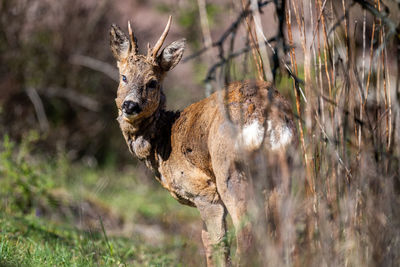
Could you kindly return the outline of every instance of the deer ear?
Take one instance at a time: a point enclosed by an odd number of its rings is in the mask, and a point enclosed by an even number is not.
[[[111,27],[110,32],[110,44],[113,54],[117,61],[120,61],[128,56],[129,52],[130,44],[129,38],[127,36],[117,25],[113,24]]]
[[[164,71],[168,71],[172,69],[178,64],[182,57],[184,52],[186,41],[186,39],[181,39],[172,43],[164,49],[158,57],[158,60],[159,64]]]

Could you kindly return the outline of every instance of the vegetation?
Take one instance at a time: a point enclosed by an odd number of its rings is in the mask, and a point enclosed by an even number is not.
[[[132,169],[120,172],[111,167],[93,168],[86,164],[69,163],[62,154],[54,159],[44,158],[40,155],[33,155],[30,148],[37,136],[32,133],[29,144],[17,145],[6,136],[0,147],[0,195],[2,200],[0,211],[0,266],[7,266],[163,266],[180,265],[183,258],[187,261],[202,261],[201,255],[197,254],[199,240],[192,240],[186,235],[199,226],[195,209],[182,207],[165,191],[151,183],[140,183],[137,177],[132,176]]]
[[[173,245],[157,247],[152,247],[145,244],[138,239],[130,238],[121,238],[107,237],[106,233],[102,234],[97,232],[83,231],[69,227],[65,225],[57,225],[33,216],[10,216],[1,212],[0,217],[1,236],[0,243],[0,262],[1,266],[128,266],[167,266],[179,264],[179,259],[177,255],[181,245]]]

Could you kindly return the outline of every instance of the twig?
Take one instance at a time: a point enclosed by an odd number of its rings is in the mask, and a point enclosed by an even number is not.
[[[202,31],[204,47],[212,47],[212,40],[209,23],[207,15],[206,5],[206,1],[204,0],[197,0],[199,12],[201,29]],[[212,64],[215,57],[215,54],[213,49],[211,49],[205,56],[206,62],[208,67]],[[208,96],[212,93],[213,89],[211,83],[209,83],[205,85],[205,92],[206,96]]]
[[[204,82],[208,82],[215,79],[215,73],[214,75],[215,70],[225,64],[229,60],[239,56],[250,51],[251,50],[251,46],[249,45],[235,52],[228,55],[228,57],[214,64],[209,70],[204,81]],[[291,69],[283,59],[282,58],[282,62],[287,70],[290,77],[296,82],[300,85],[300,84],[304,84],[304,81],[298,77],[293,73]],[[268,45],[272,50],[274,54],[276,53],[275,49],[271,46],[270,42],[272,42],[276,40],[275,36],[267,40],[264,35],[264,37],[265,45],[269,44]],[[299,88],[301,93],[306,103],[307,103],[307,100],[300,86]]]
[[[328,39],[326,28],[324,12],[323,8],[321,5],[321,0],[318,0],[318,5],[320,8],[320,16],[322,24],[323,33],[324,37],[324,58],[325,72],[327,80],[328,86],[329,97],[332,98],[332,90],[331,77],[329,73],[328,64],[328,52],[330,55]],[[334,112],[332,108],[330,110],[331,119],[333,122],[333,114]],[[326,3],[326,2],[327,1],[323,2]]]
[[[366,0],[352,0],[355,2],[359,4],[362,8],[367,10],[374,16],[380,19],[388,28],[389,29],[385,39],[384,40],[376,50],[375,54],[375,58],[376,57],[380,54],[382,49],[386,46],[386,44],[390,37],[394,34],[400,34],[400,33],[396,27],[396,25],[390,18],[389,20],[388,13],[385,11],[381,11],[376,8],[370,1]]]
[[[363,42],[362,61],[362,77],[361,79],[362,83],[362,87],[361,92],[364,93],[365,83],[365,67],[366,47],[366,10],[364,10],[363,15]],[[358,154],[360,153],[361,149],[361,142],[362,134],[361,136],[362,129],[362,125],[359,125],[358,134]],[[360,92],[360,101],[359,114],[361,121],[363,118],[363,108],[362,110],[364,99],[363,101],[362,95]]]
[[[389,89],[389,93],[387,94],[388,98],[388,108],[389,112],[388,119],[388,144],[387,148],[389,152],[391,150],[392,140],[391,136],[393,133],[393,129],[394,129],[393,125],[392,110],[392,103],[390,90],[391,86],[390,81],[389,75],[390,77],[390,66],[387,59],[388,58],[387,53],[387,49],[384,50],[386,61],[385,60],[387,76],[388,77],[387,81],[388,85],[387,86]]]
[[[307,195],[314,195],[315,191],[314,178],[313,180],[312,170],[306,148],[303,129],[303,124],[301,119],[298,122],[298,130],[300,134],[300,139],[302,151],[304,158],[304,162],[306,166],[306,175],[307,173],[305,185]],[[287,31],[288,39],[290,46],[293,46],[293,38],[291,26],[291,15],[290,4],[286,9],[286,17]],[[297,82],[294,82],[294,92],[296,99],[296,109],[299,117],[301,118],[302,115],[300,99],[298,86]],[[298,74],[298,70],[297,65],[295,51],[293,47],[290,50],[291,64],[295,71],[296,75]]]
[[[290,77],[293,78],[294,82],[298,84],[298,88],[306,104],[307,103],[308,103],[307,99],[301,87],[300,88],[300,84],[304,84],[304,81],[298,78],[298,76],[294,74],[292,70],[289,66],[284,60],[285,59],[281,58],[281,62],[287,70]],[[268,40],[264,34],[265,33],[261,32],[261,36],[264,40],[265,44],[269,47],[274,55],[277,55],[277,53],[275,49],[273,48],[271,44],[272,40],[276,40],[273,38],[272,38]],[[290,48],[292,48],[291,45]]]
[[[265,80],[265,75],[262,58],[261,55],[258,45],[257,35],[255,34],[253,17],[246,17],[245,19],[246,31],[251,44],[252,44],[252,48],[251,51],[253,56],[253,60],[256,66],[257,71],[258,79],[262,81]],[[246,5],[245,0],[242,0],[242,6],[243,10],[250,9],[251,11],[250,6],[251,0],[248,1]]]
[[[205,47],[209,47],[212,46],[212,40],[210,31],[209,24],[207,16],[206,4],[205,0],[197,0],[199,9],[200,19],[202,32],[204,40],[204,43]]]
[[[314,42],[316,34],[317,28],[319,27],[319,23],[321,19],[321,17],[323,13],[323,11],[325,7],[327,0],[325,0],[320,11],[320,13],[318,19],[317,19],[315,28],[313,32],[312,44]],[[317,4],[316,7],[317,9]]]
[[[318,30],[317,46],[318,56],[318,64],[316,60],[317,65],[318,75],[318,77],[316,74],[316,84],[320,83],[319,84],[319,90],[320,88],[319,97],[319,102],[321,106],[321,112],[320,110],[322,121],[322,122],[325,126],[325,106],[324,101],[323,94],[324,90],[322,74],[322,62],[321,51],[320,30],[319,23],[316,23],[315,30]],[[316,13],[315,13],[317,16],[318,10],[317,12],[318,7],[317,0],[315,0],[315,7]],[[315,53],[315,40],[313,39],[312,41],[314,53]]]
[[[374,39],[376,23],[374,18],[372,28],[372,32],[370,46],[370,51],[369,68],[366,85],[365,92],[365,100],[362,104],[363,112],[365,109],[365,107],[367,102],[369,91],[370,82],[371,78],[373,61],[374,40]]]
[[[36,89],[32,87],[28,87],[27,89],[26,87],[26,92],[34,107],[37,117],[41,130],[46,132],[49,128],[49,124],[45,111],[44,107],[39,95],[38,94]]]
[[[339,154],[337,150],[335,149],[334,149],[336,156],[338,160],[338,161],[346,171],[347,175],[351,178],[352,176],[350,171],[344,163]],[[332,141],[331,140],[325,131],[318,118],[318,116],[315,116],[316,121],[320,128],[323,134],[328,142],[328,143],[332,145]]]
[[[264,45],[262,40],[264,35],[262,26],[261,21],[260,12],[259,12],[257,0],[253,0],[249,1],[251,2],[250,8],[252,9],[254,27],[255,27],[256,38],[258,42],[259,55],[261,60],[262,60],[262,64],[264,71],[264,75],[266,79],[266,80],[271,82],[273,81],[273,77],[272,73],[269,59],[267,51]]]
[[[215,79],[215,73],[216,69],[220,67],[226,63],[226,62],[243,54],[248,52],[252,49],[250,44],[247,46],[233,53],[229,54],[227,58],[222,59],[218,62],[211,66],[204,80],[204,82],[208,82]]]
[[[242,21],[244,19],[253,12],[249,9],[246,9],[240,13],[236,19],[229,27],[221,36],[217,41],[213,42],[211,46],[207,46],[192,54],[184,58],[183,58],[182,62],[185,63],[201,55],[211,48],[214,47],[222,46],[226,39],[232,34],[236,32]],[[258,7],[261,8],[267,5],[268,4],[274,2],[271,0],[267,1],[266,1],[259,3]]]

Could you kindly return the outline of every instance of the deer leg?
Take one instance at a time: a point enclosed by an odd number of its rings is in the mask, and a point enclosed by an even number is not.
[[[218,173],[216,173],[216,177],[218,192],[232,219],[235,230],[237,246],[237,259],[238,263],[243,264],[246,262],[245,255],[248,257],[251,250],[253,240],[251,231],[252,231],[251,223],[248,216],[247,209],[251,194],[249,186],[249,182],[245,172],[238,162],[232,161],[229,165],[224,165],[226,166],[225,170]]]
[[[237,133],[237,129],[228,123],[218,123],[218,120],[209,131],[215,131],[217,136],[209,140],[209,146],[212,166],[216,181],[217,191],[223,203],[231,217],[235,228],[237,247],[237,262],[240,264],[251,251],[252,243],[253,239],[251,233],[251,224],[247,212],[248,204],[252,195],[249,184],[249,180],[246,174],[246,166],[243,162],[244,153],[236,148]]]
[[[210,235],[207,230],[207,228],[204,224],[202,232],[202,237],[203,245],[205,250],[207,266],[210,267],[210,266],[214,266],[213,259],[213,246]]]
[[[205,249],[207,260],[207,266],[226,266],[227,262],[228,253],[228,249],[226,243],[226,232],[225,219],[226,213],[225,208],[222,203],[206,203],[201,201],[196,203],[196,205],[200,213],[202,219],[204,223],[204,228],[202,231],[202,238]]]

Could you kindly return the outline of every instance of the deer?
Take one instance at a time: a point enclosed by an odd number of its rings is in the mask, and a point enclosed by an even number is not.
[[[146,164],[161,184],[180,203],[197,208],[204,225],[201,235],[205,251],[207,266],[226,266],[230,264],[226,235],[226,215],[230,215],[235,229],[238,256],[242,258],[252,246],[253,238],[251,222],[247,219],[249,198],[251,200],[250,178],[243,167],[246,163],[243,156],[259,151],[281,151],[296,140],[296,130],[289,102],[267,81],[246,81],[230,83],[224,90],[219,90],[208,97],[187,107],[181,111],[166,111],[166,99],[162,85],[166,74],[176,66],[183,56],[186,40],[182,39],[173,42],[161,50],[171,25],[171,15],[161,36],[152,49],[148,44],[146,56],[139,53],[137,40],[128,21],[128,35],[113,23],[110,30],[110,46],[117,63],[120,79],[115,101],[118,111],[117,120],[130,152]]]

